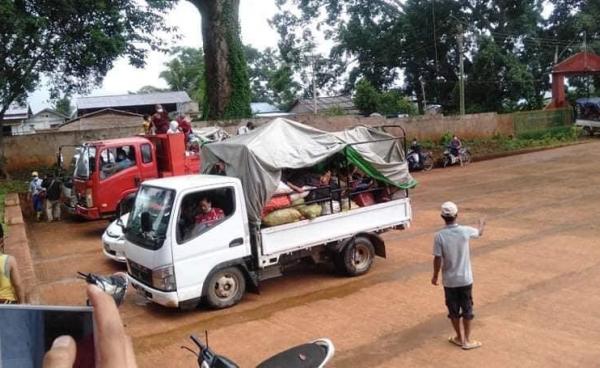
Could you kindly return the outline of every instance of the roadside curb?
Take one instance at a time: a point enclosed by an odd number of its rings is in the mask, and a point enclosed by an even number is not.
[[[37,279],[34,268],[28,239],[22,212],[18,193],[8,193],[5,198],[5,223],[8,230],[5,239],[5,249],[6,253],[16,258],[18,265],[20,275],[23,282],[27,301],[30,300],[33,290],[37,284]]]

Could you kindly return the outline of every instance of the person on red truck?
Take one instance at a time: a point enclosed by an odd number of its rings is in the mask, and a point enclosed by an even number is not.
[[[156,105],[156,111],[152,118],[152,125],[156,134],[165,134],[169,128],[169,118],[167,113],[166,113],[161,105]]]
[[[189,137],[192,132],[191,120],[189,116],[187,115],[185,116],[182,115],[178,116],[177,121],[179,125],[179,130],[185,134],[185,136],[186,144],[189,140]]]

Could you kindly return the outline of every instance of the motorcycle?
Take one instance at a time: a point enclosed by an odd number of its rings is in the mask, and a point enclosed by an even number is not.
[[[442,164],[444,168],[448,166],[453,165],[458,163],[462,166],[470,164],[472,158],[469,149],[466,147],[460,147],[458,156],[452,154],[450,148],[446,148],[443,154],[443,160]]]
[[[87,273],[78,272],[78,277],[84,279],[87,283],[95,285],[105,292],[113,297],[117,306],[121,305],[125,298],[128,287],[128,280],[126,274],[122,272],[118,272],[110,276],[105,276]]]
[[[296,346],[279,353],[259,364],[256,368],[276,368],[280,367],[299,368],[322,368],[330,361],[335,352],[335,348],[331,340],[326,338],[322,338],[300,345]],[[97,286],[108,294],[112,296],[118,307],[124,300],[128,286],[128,280],[126,274],[119,272],[109,276],[105,276],[88,273],[84,273],[78,272],[79,277],[85,280],[86,282]],[[206,333],[206,345],[201,342],[196,336],[190,336],[191,339],[199,349],[198,353],[186,347],[181,347],[192,352],[197,358],[199,368],[238,368],[237,364],[229,359],[214,352],[208,347],[208,336]]]
[[[417,170],[428,171],[433,168],[434,164],[433,156],[431,151],[419,150],[417,151],[410,149],[407,154],[407,159],[409,167],[409,171],[419,171]]]
[[[328,338],[322,338],[300,345],[296,346],[275,355],[259,364],[256,368],[279,368],[283,367],[290,368],[322,368],[328,363],[333,356],[335,351],[333,343]],[[239,368],[236,363],[225,357],[217,354],[208,347],[208,337],[206,334],[206,345],[201,342],[196,336],[192,335],[191,339],[199,349],[198,353],[186,347],[181,347],[194,353],[197,357],[198,366],[201,368]]]

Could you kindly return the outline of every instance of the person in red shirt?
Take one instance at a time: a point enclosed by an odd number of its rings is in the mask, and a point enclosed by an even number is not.
[[[192,131],[191,120],[189,116],[183,116],[181,115],[176,119],[179,125],[179,129],[185,134],[186,142],[189,140],[189,136]]]
[[[199,225],[211,226],[219,220],[225,217],[223,210],[217,207],[213,207],[210,199],[204,196],[199,203],[200,213],[196,215],[195,220],[196,224]]]
[[[167,112],[163,109],[161,105],[156,105],[156,111],[152,118],[152,125],[156,134],[165,134],[169,128],[169,118]]]

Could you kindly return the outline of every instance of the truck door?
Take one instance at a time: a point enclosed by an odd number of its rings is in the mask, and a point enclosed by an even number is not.
[[[97,207],[101,214],[112,212],[116,211],[117,206],[123,196],[129,192],[133,192],[137,187],[140,177],[140,172],[138,164],[134,145],[124,145],[113,147],[105,147],[101,149],[99,159],[98,183],[96,199]]]
[[[139,153],[140,167],[140,180],[142,181],[158,177],[158,169],[155,154],[153,147],[150,143],[144,143],[139,146],[140,155]]]
[[[237,203],[236,189],[232,186],[223,186],[218,188],[193,191],[184,194],[179,204],[178,214],[173,236],[175,239],[173,249],[174,266],[179,300],[188,300],[201,296],[203,282],[211,270],[217,266],[229,261],[238,260],[250,255],[250,248],[249,235],[244,216],[243,203]]]

